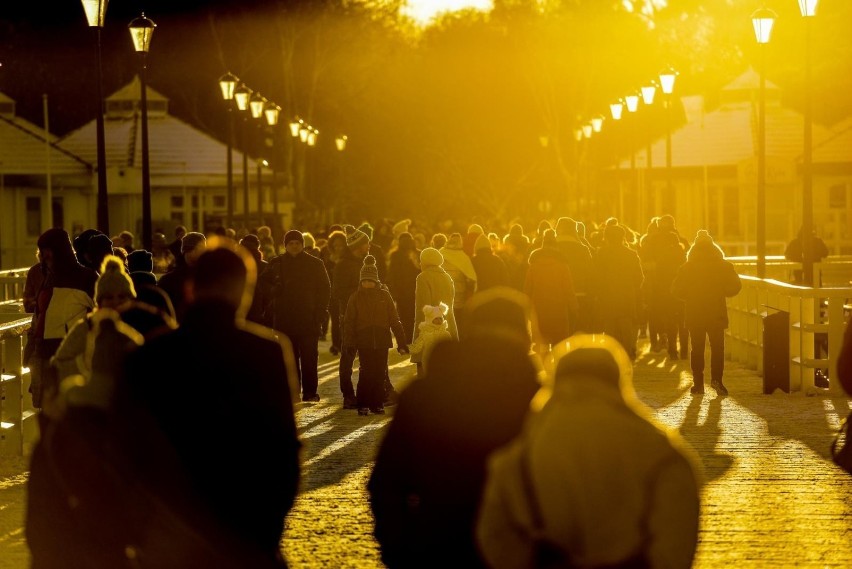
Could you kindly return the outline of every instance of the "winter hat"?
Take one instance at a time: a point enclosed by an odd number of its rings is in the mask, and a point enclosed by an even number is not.
[[[712,238],[707,230],[702,229],[697,232],[694,242],[694,245],[697,245],[705,243],[708,244],[713,244],[713,240]]]
[[[124,265],[121,260],[113,255],[106,255],[100,268],[100,275],[95,286],[95,300],[97,301],[104,295],[109,293],[114,294],[124,294],[135,299],[136,295],[135,288],[132,281],[126,271]]]
[[[474,247],[474,251],[477,252],[481,250],[487,250],[491,251],[491,242],[488,236],[484,234],[480,234],[477,238]]]
[[[575,220],[569,217],[560,217],[557,222],[555,229],[558,237],[577,237],[577,224]]]
[[[370,240],[372,241],[374,233],[374,228],[367,222],[363,222],[357,229],[365,233]]]
[[[376,264],[376,258],[369,254],[364,258],[362,267],[360,271],[360,281],[370,280],[379,283],[378,271]]]
[[[557,243],[556,238],[556,232],[552,229],[546,229],[543,234],[542,239],[542,247],[556,247]]]
[[[426,318],[426,321],[429,322],[437,318],[443,318],[447,314],[448,310],[448,305],[442,302],[440,302],[437,306],[425,305],[422,310]]]
[[[414,239],[412,235],[407,232],[402,232],[398,237],[398,244],[400,249],[404,249],[408,248],[413,249],[414,247]]]
[[[590,347],[573,350],[564,355],[557,363],[555,374],[557,380],[574,376],[589,377],[597,378],[615,387],[619,385],[620,372],[618,364],[610,351],[604,348]]]
[[[408,232],[411,221],[410,219],[404,219],[399,221],[392,226],[392,230],[394,237],[398,237],[402,232]]]
[[[241,245],[250,251],[256,251],[260,249],[260,241],[258,236],[253,234],[248,234],[240,240],[240,246]]]
[[[667,230],[673,230],[675,226],[675,221],[672,215],[667,214],[660,217],[658,221],[658,225],[660,229]]]
[[[292,241],[298,241],[304,245],[304,238],[303,234],[299,231],[294,229],[291,229],[285,233],[283,242],[285,246]]]
[[[89,239],[86,245],[86,252],[89,256],[91,258],[96,260],[105,254],[113,254],[113,242],[106,234],[96,234]]]
[[[604,239],[606,243],[611,244],[621,244],[625,240],[626,234],[624,228],[618,225],[607,225],[604,231]]]
[[[357,229],[353,226],[348,224],[343,227],[346,235],[346,244],[349,249],[352,250],[357,248],[365,243],[369,243],[369,238],[364,232]]]
[[[200,245],[206,245],[206,237],[202,233],[194,232],[187,232],[182,239],[181,248],[181,253],[185,255],[196,248]]]
[[[530,302],[526,295],[514,289],[504,286],[497,286],[474,294],[465,305],[464,309],[467,325],[466,330],[468,337],[483,334],[492,334],[509,335],[521,341],[528,346],[530,339],[528,328],[528,322],[530,314]]]
[[[151,252],[143,249],[137,249],[127,255],[127,264],[129,272],[153,272],[153,256]]]
[[[460,233],[454,233],[450,235],[450,236],[446,244],[445,243],[445,248],[449,249],[462,250],[463,248],[463,241]]]
[[[316,245],[316,241],[313,235],[309,232],[304,232],[303,237],[305,248],[309,249],[313,249]]]
[[[469,226],[467,232],[469,234],[485,234],[484,230],[481,225],[474,223]]]
[[[441,266],[444,260],[442,254],[437,249],[430,247],[422,249],[420,256],[420,262],[422,267],[431,266]]]

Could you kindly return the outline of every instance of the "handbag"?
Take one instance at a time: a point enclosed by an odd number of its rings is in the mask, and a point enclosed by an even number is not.
[[[852,422],[852,413],[850,413],[840,426],[831,446],[831,453],[833,461],[847,473],[852,474],[852,440],[850,440],[850,422]]]

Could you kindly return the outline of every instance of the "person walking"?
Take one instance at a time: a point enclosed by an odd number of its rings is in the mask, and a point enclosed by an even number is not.
[[[557,248],[566,258],[571,273],[574,290],[577,298],[578,308],[576,319],[572,326],[572,332],[582,331],[589,332],[593,330],[595,313],[594,292],[592,283],[593,273],[592,252],[580,238],[576,221],[569,217],[560,217],[557,222],[555,229],[556,233]]]
[[[417,339],[410,347],[410,351],[412,355],[417,355],[421,362],[423,371],[427,373],[426,364],[432,351],[437,343],[447,340],[452,340],[445,317],[449,308],[445,303],[440,303],[436,306],[425,305],[422,310],[426,318],[426,320],[418,325],[419,333]]]
[[[169,297],[174,307],[178,322],[181,322],[186,308],[185,285],[189,278],[199,255],[203,252],[206,246],[206,238],[203,234],[196,232],[189,232],[183,236],[181,244],[181,254],[174,269],[160,277],[157,284]]]
[[[334,268],[331,294],[332,302],[337,302],[340,318],[341,338],[345,337],[345,314],[349,299],[359,288],[362,262],[369,252],[370,244],[368,236],[363,232],[350,225],[345,225],[346,246]],[[358,405],[354,387],[352,381],[353,364],[358,351],[341,351],[338,371],[340,388],[343,398],[343,409],[356,409]]]
[[[406,335],[406,339],[410,343],[413,339],[415,315],[415,300],[416,280],[420,272],[420,252],[416,247],[414,240],[410,233],[404,232],[398,238],[397,248],[390,253],[388,276],[388,283],[389,290],[397,304],[397,309]]]
[[[533,340],[537,353],[544,354],[550,351],[550,346],[570,336],[574,327],[579,308],[573,285],[573,277],[566,257],[557,248],[555,232],[551,229],[546,229],[542,237],[542,247],[533,251],[530,255],[524,290],[531,300],[534,311],[532,315],[533,321]]]
[[[501,257],[494,253],[491,242],[487,235],[480,234],[474,245],[474,254],[472,262],[477,279],[477,289],[481,291],[498,286],[509,286],[509,281],[506,264]]]
[[[415,305],[417,317],[412,336],[416,343],[420,332],[419,324],[426,321],[423,306],[436,306],[443,302],[448,306],[448,311],[445,317],[451,337],[456,340],[459,338],[453,306],[454,290],[453,280],[442,267],[443,257],[437,249],[427,247],[422,250],[420,255],[421,273],[416,277],[415,292]],[[422,374],[422,353],[412,355],[411,361],[418,365],[418,372]]]
[[[460,233],[452,233],[446,243],[440,250],[443,260],[443,269],[452,279],[454,287],[453,309],[457,325],[460,329],[464,328],[462,310],[468,298],[474,294],[477,284],[477,276],[470,258],[463,250],[463,239]]]
[[[724,361],[724,331],[728,326],[726,298],[738,294],[742,286],[740,279],[732,263],[725,260],[723,252],[706,230],[699,230],[687,255],[687,262],[680,267],[672,284],[672,295],[685,301],[685,320],[691,339],[690,361],[694,384],[691,389],[691,394],[704,394],[705,345],[708,339],[710,346],[711,385],[721,397],[729,393],[723,383]]]
[[[344,351],[357,352],[360,361],[358,386],[356,396],[359,415],[376,414],[384,414],[384,404],[385,394],[384,383],[388,373],[388,350],[393,347],[391,332],[397,341],[397,351],[401,354],[409,354],[404,332],[392,297],[386,288],[380,285],[376,260],[372,255],[366,255],[359,274],[360,285],[357,291],[349,299],[345,313],[343,347]]]
[[[271,301],[272,328],[287,335],[292,345],[295,356],[297,373],[302,392],[302,402],[317,402],[321,399],[317,393],[318,381],[318,344],[323,320],[327,320],[330,294],[330,284],[322,261],[304,251],[304,236],[299,230],[291,229],[284,236],[285,252],[272,259],[260,277],[260,287],[263,297]]]
[[[555,349],[551,384],[534,401],[547,400],[528,415],[521,435],[491,456],[476,532],[483,556],[492,569],[528,567],[660,567],[686,569],[692,566],[698,539],[700,498],[695,454],[677,433],[660,426],[633,392],[631,359],[617,341],[604,335],[575,335]]]
[[[343,231],[338,230],[330,232],[326,244],[322,249],[321,257],[323,261],[330,280],[332,295],[329,305],[331,340],[330,353],[335,356],[340,354],[340,347],[342,342],[340,329],[342,320],[342,314],[340,314],[340,304],[335,300],[334,293],[334,278],[335,268],[347,249],[346,242],[346,236]]]

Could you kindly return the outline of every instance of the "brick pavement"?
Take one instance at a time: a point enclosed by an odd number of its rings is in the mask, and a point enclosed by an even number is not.
[[[711,390],[698,399],[687,393],[691,380],[687,362],[670,362],[660,355],[644,353],[637,362],[635,383],[638,395],[664,423],[678,429],[696,450],[705,468],[700,539],[695,567],[847,567],[852,565],[852,480],[831,464],[827,454],[833,431],[852,406],[849,399],[838,397],[805,397],[800,394],[762,395],[760,377],[728,361],[725,380],[731,396],[719,399]],[[327,352],[327,344],[322,344],[320,366],[320,403],[298,405],[297,419],[305,444],[303,489],[288,519],[284,548],[292,567],[380,567],[377,547],[371,536],[372,521],[366,497],[365,486],[378,443],[392,415],[360,417],[356,412],[341,410],[335,360]],[[0,569],[25,568],[28,560],[22,532],[25,474],[25,462],[0,458]],[[412,377],[414,368],[392,351],[392,379],[399,388]]]

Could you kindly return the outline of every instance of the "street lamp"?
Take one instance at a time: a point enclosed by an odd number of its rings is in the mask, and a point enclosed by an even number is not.
[[[141,116],[142,172],[142,238],[143,248],[148,251],[152,251],[152,223],[151,200],[150,173],[148,129],[147,88],[147,58],[153,33],[156,25],[153,21],[145,17],[144,11],[141,16],[132,20],[128,26],[135,50],[140,54],[141,62],[140,80],[141,90]]]
[[[344,151],[346,147],[348,139],[347,135],[340,135],[335,140],[335,144],[338,151]]]
[[[641,90],[643,102],[646,106],[652,105],[654,101],[656,93],[656,85],[653,81],[651,84],[642,87]],[[649,141],[646,151],[647,154],[646,159],[646,174],[649,173],[652,167],[652,163],[651,142]]]
[[[805,54],[805,79],[804,132],[803,164],[802,168],[803,184],[802,196],[803,202],[802,235],[803,271],[804,284],[809,287],[814,285],[813,265],[814,261],[813,241],[811,237],[813,233],[812,159],[812,108],[810,40],[811,34],[811,20],[815,16],[818,0],[798,0],[801,15],[805,20],[806,33]]]
[[[233,170],[233,156],[232,156],[234,141],[233,102],[235,98],[235,89],[240,80],[235,76],[229,72],[219,78],[219,84],[223,99],[226,101],[228,116],[228,126],[229,130],[227,144],[227,204],[226,227],[232,227],[233,223],[234,203]]]
[[[108,194],[107,190],[104,122],[104,105],[102,79],[102,50],[101,31],[104,25],[105,14],[107,9],[108,0],[81,0],[89,27],[96,28],[97,62],[97,101],[96,130],[98,182],[97,195],[97,226],[100,231],[110,235],[109,228]]]
[[[666,183],[669,194],[671,194],[672,188],[672,153],[671,130],[671,94],[673,93],[677,72],[670,67],[659,74],[660,87],[665,96],[666,130]]]
[[[752,15],[752,21],[760,53],[760,74],[758,125],[758,156],[756,241],[757,257],[757,276],[762,279],[765,278],[766,235],[765,218],[766,201],[765,160],[766,156],[765,139],[765,61],[764,46],[769,42],[776,14],[767,8],[762,8],[755,11]]]
[[[598,133],[601,132],[604,119],[602,116],[598,115],[591,118],[590,121],[594,133]]]
[[[247,227],[248,213],[248,186],[247,139],[245,125],[248,118],[243,114],[240,126],[240,135],[242,146],[242,161],[243,183],[243,225]],[[244,84],[240,84],[234,91],[234,99],[237,105],[238,110],[245,113],[249,108],[249,100],[252,93]]]

